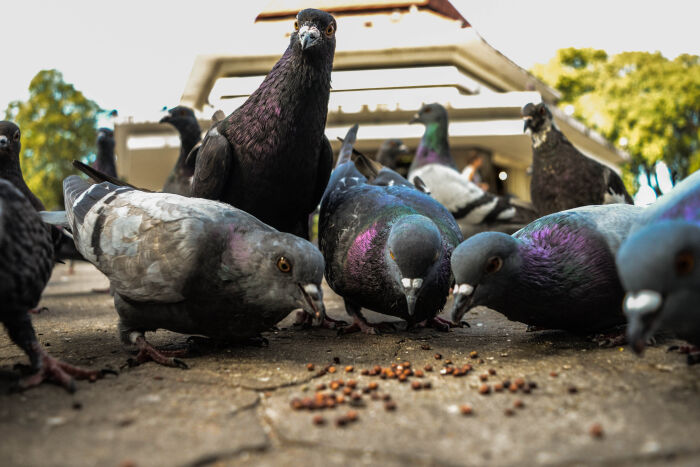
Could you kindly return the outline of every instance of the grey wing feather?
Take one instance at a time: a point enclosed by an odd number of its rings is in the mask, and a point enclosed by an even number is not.
[[[195,170],[192,182],[192,189],[191,193],[193,197],[212,199],[220,199],[225,184],[229,176],[233,159],[233,151],[228,140],[222,135],[218,131],[215,125],[206,136],[198,150],[195,163]]]

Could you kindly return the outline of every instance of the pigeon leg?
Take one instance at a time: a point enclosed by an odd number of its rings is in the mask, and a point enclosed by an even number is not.
[[[598,334],[594,336],[590,339],[600,347],[610,347],[623,346],[627,344],[627,340],[625,326],[621,326],[623,327],[616,328],[612,331],[607,333]]]
[[[303,328],[307,328],[312,327],[313,316],[303,311],[299,311],[296,315],[296,319],[293,326],[299,326]],[[338,329],[343,327],[348,326],[348,323],[342,320],[338,320],[325,316],[323,321],[318,327],[326,329]]]
[[[347,334],[360,331],[366,334],[379,335],[381,328],[392,330],[395,330],[393,323],[387,322],[376,323],[374,324],[368,322],[361,313],[361,307],[346,300],[344,300],[347,313],[353,318],[353,323],[349,326],[342,328],[337,332],[340,334]]]
[[[21,348],[30,357],[30,367],[33,374],[20,380],[18,386],[21,390],[36,386],[47,380],[54,381],[70,392],[75,392],[75,386],[74,379],[94,381],[103,377],[105,372],[84,369],[70,365],[50,356],[41,346],[37,340],[29,315],[24,313],[15,320],[10,320],[5,322],[11,340]]]
[[[688,365],[691,365],[700,363],[700,347],[696,346],[687,345],[679,346],[675,345],[668,348],[667,351],[672,351],[677,350],[681,354],[687,354],[687,361]]]
[[[28,309],[28,313],[35,314],[40,314],[40,313],[49,311],[50,310],[46,307],[37,307],[29,310]]]
[[[178,367],[184,369],[188,368],[187,364],[176,357],[181,356],[187,353],[187,349],[167,351],[160,351],[147,342],[142,332],[133,331],[129,335],[130,342],[138,348],[138,352],[133,361],[134,366],[141,364],[148,361],[153,361],[163,366]]]
[[[75,260],[70,260],[67,272],[68,275],[73,275],[75,271]]]

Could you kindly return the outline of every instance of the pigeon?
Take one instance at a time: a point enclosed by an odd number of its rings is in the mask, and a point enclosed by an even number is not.
[[[584,155],[573,146],[566,137],[555,125],[550,111],[544,103],[535,104],[529,103],[521,109],[524,120],[524,130],[530,134],[532,140],[533,156],[531,188],[531,196],[532,202],[539,216],[582,206],[621,203],[634,204],[618,174],[610,168]]]
[[[700,264],[700,172],[696,172],[680,183],[650,207],[643,223],[631,234],[618,251],[616,260],[621,281],[627,293],[624,303],[624,311],[628,319],[627,340],[637,353],[641,353],[647,341],[659,330],[669,330],[695,347],[689,356],[689,363],[695,363],[700,360]]]
[[[192,109],[185,106],[177,106],[170,109],[164,117],[160,121],[160,123],[168,123],[177,129],[180,135],[181,146],[179,156],[175,165],[171,173],[168,177],[162,191],[165,192],[179,194],[185,196],[189,196],[191,188],[191,180],[194,173],[194,164],[187,164],[187,157],[191,151],[201,140],[201,130],[197,119]]]
[[[401,139],[388,139],[383,142],[378,151],[374,159],[385,167],[395,171],[404,177],[408,176],[408,169],[412,160],[412,156],[408,148]]]
[[[418,175],[431,191],[431,195],[451,212],[463,228],[465,236],[473,231],[472,227],[476,225],[491,225],[501,223],[526,223],[533,219],[532,213],[524,204],[517,206],[513,204],[513,200],[486,192],[459,172],[450,152],[448,138],[448,116],[444,107],[437,103],[424,105],[410,122],[419,122],[425,124],[425,131],[409,170],[409,181]],[[513,232],[518,227],[509,230]]]
[[[97,133],[97,156],[93,166],[94,168],[115,178],[117,178],[116,160],[114,151],[115,145],[114,134],[113,130],[106,128],[100,128]]]
[[[30,203],[35,211],[45,211],[44,205],[29,188],[24,180],[20,164],[19,156],[21,148],[21,133],[19,127],[10,121],[0,121],[0,179],[6,180],[14,185]],[[59,261],[70,259],[80,259],[80,256],[76,254],[73,242],[60,228],[50,227],[51,235],[53,243],[55,259]]]
[[[330,287],[343,298],[346,310],[355,322],[343,331],[360,330],[366,333],[377,333],[382,324],[369,324],[360,312],[362,307],[406,320],[410,326],[423,323],[444,329],[446,323],[436,317],[444,306],[452,279],[449,264],[451,252],[462,239],[460,230],[450,213],[439,203],[412,185],[400,175],[361,155],[352,162],[351,156],[357,125],[345,138],[338,161],[322,199],[319,217],[319,247],[326,261],[325,276]],[[375,175],[379,184],[375,184]]]
[[[114,292],[114,303],[119,316],[120,338],[127,350],[137,350],[136,363],[152,360],[163,365],[186,367],[177,357],[187,351],[168,353],[157,350],[146,341],[144,333],[162,328],[176,332],[202,335],[224,342],[239,341],[254,338],[277,323],[294,309],[302,308],[319,320],[325,316],[321,285],[324,264],[321,254],[311,243],[291,234],[279,232],[250,215],[225,203],[165,193],[149,193],[104,182],[92,185],[76,175],[64,179],[65,222],[72,230],[76,245],[83,256],[108,277]]]
[[[485,306],[504,314],[510,320],[522,322],[539,329],[562,329],[579,335],[609,329],[625,323],[621,307],[624,294],[615,265],[615,254],[644,211],[642,207],[626,205],[603,205],[582,207],[553,214],[537,219],[511,236],[498,232],[484,232],[471,237],[457,247],[452,256],[452,269],[455,279],[452,320],[456,322],[472,307]]]
[[[234,112],[210,128],[200,146],[194,149],[187,160],[195,159],[195,171],[192,183],[192,196],[223,201],[251,214],[280,231],[293,233],[304,238],[309,238],[308,216],[317,207],[327,183],[332,167],[332,149],[324,133],[330,89],[330,80],[335,48],[336,21],[329,13],[313,9],[306,9],[298,12],[288,48],[255,92]]]
[[[38,341],[28,312],[36,309],[42,293],[50,277],[53,265],[53,245],[49,226],[43,223],[31,202],[9,181],[0,179],[0,256],[3,260],[0,265],[0,319],[6,328],[11,340],[29,356],[32,374],[19,381],[19,388],[27,388],[38,385],[46,380],[51,380],[61,385],[71,392],[75,391],[74,378],[95,380],[102,376],[101,372],[81,369],[60,361],[50,356]],[[7,154],[3,145],[4,133],[0,138],[0,158],[5,159]]]

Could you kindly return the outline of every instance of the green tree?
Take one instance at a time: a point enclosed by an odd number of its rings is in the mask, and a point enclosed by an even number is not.
[[[700,56],[683,54],[670,61],[659,53],[637,52],[626,52],[610,56],[604,50],[566,48],[561,50],[545,65],[535,65],[532,73],[560,91],[563,96],[560,106],[573,105],[575,116],[594,128],[615,144],[622,146],[631,154],[631,161],[623,170],[629,189],[636,183],[636,175],[640,169],[646,173],[650,185],[659,192],[654,167],[661,160],[668,166],[674,183],[700,168]]]
[[[42,70],[32,80],[29,86],[29,98],[26,102],[14,101],[9,104],[6,113],[6,119],[13,121],[20,127],[22,148],[20,158],[24,177],[29,187],[44,203],[49,210],[59,208],[63,205],[62,188],[62,180],[76,171],[71,166],[72,159],[84,159],[95,150],[97,117],[100,107],[94,102],[86,97],[71,84],[64,81],[61,73],[56,70]]]

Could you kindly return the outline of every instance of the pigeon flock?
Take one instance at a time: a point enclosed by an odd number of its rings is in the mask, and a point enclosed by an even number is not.
[[[325,131],[337,27],[334,17],[324,11],[309,9],[298,12],[287,48],[257,90],[232,114],[216,118],[204,137],[193,110],[182,106],[171,108],[160,122],[172,125],[180,134],[181,151],[161,193],[141,190],[117,179],[112,130],[99,129],[94,167],[76,163],[93,181],[72,174],[62,183],[66,211],[48,212],[24,182],[20,166],[20,130],[13,122],[0,122],[0,282],[1,319],[11,339],[30,357],[30,374],[19,380],[18,387],[27,388],[48,380],[74,391],[74,379],[99,379],[105,372],[76,368],[50,356],[37,341],[30,319],[64,244],[107,276],[119,319],[120,341],[138,364],[151,360],[162,365],[188,368],[181,358],[189,349],[157,349],[146,340],[145,333],[162,329],[205,337],[219,343],[262,342],[261,334],[297,309],[299,324],[376,334],[397,324],[368,322],[362,308],[403,320],[408,327],[431,326],[444,331],[461,324],[467,311],[483,305],[536,329],[560,329],[576,334],[611,332],[640,353],[658,331],[669,331],[688,342],[689,361],[699,360],[700,317],[700,171],[690,176],[648,208],[634,206],[617,172],[581,154],[559,131],[546,104],[527,104],[521,112],[533,149],[532,205],[485,191],[459,172],[450,151],[448,112],[438,103],[425,104],[412,119],[426,129],[407,172],[408,148],[399,140],[386,140],[374,160],[353,149],[358,125],[347,131],[336,164]],[[324,276],[331,289],[343,298],[351,324],[326,317],[322,288]],[[309,218],[318,208],[318,248],[309,241]],[[452,289],[454,297],[451,320],[439,318]]]

